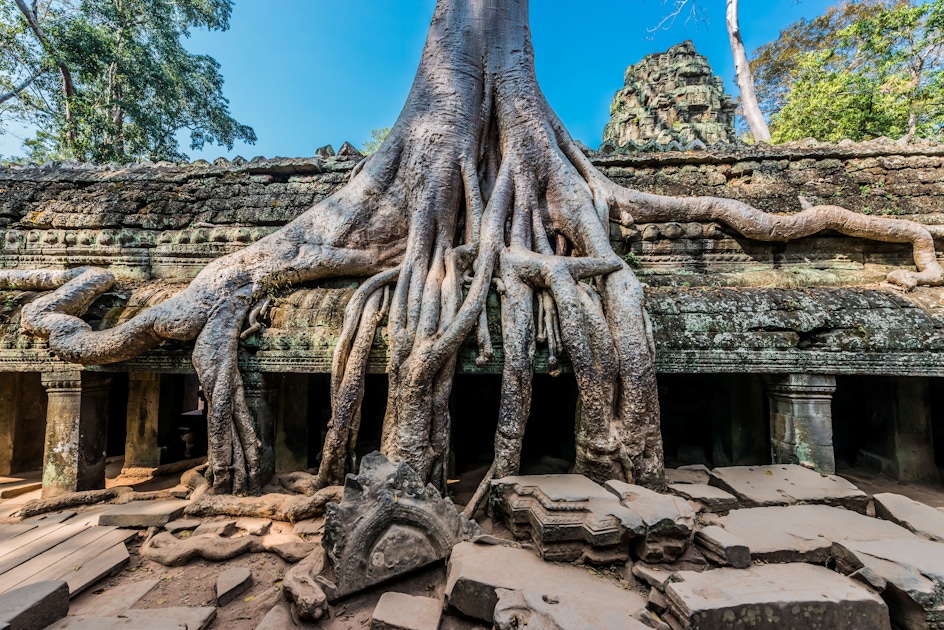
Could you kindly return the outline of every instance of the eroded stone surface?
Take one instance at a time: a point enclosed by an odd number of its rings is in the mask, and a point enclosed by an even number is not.
[[[251,570],[244,567],[236,567],[222,572],[218,577],[216,583],[216,587],[217,605],[221,607],[225,606],[249,588],[252,584],[253,580]]]
[[[98,591],[84,594],[69,605],[69,614],[73,616],[118,616],[132,607],[158,584],[158,580],[141,580],[111,588],[106,588],[103,593]]]
[[[726,512],[739,507],[737,498],[724,490],[702,483],[675,483],[668,486],[671,491],[681,497],[698,503],[703,506],[704,511],[716,513],[721,512]]]
[[[226,520],[224,521],[214,521],[201,523],[193,533],[193,535],[214,534],[225,537],[233,535],[237,531],[236,520]]]
[[[834,475],[822,474],[798,465],[776,465],[767,466],[744,466],[712,469],[710,484],[720,488],[736,496],[743,507],[759,507],[800,504],[820,504],[846,508],[864,514],[868,504],[868,496],[846,480]]]
[[[420,597],[394,592],[387,592],[382,595],[372,615],[370,626],[371,630],[438,630],[442,615],[443,604],[439,600],[427,597]]]
[[[64,580],[38,582],[12,590],[0,595],[0,624],[6,623],[14,630],[41,630],[67,615],[69,607],[69,586]]]
[[[881,493],[873,496],[876,517],[888,520],[922,536],[939,542],[944,541],[944,513],[927,505],[898,494],[888,493]]]
[[[710,478],[710,472],[708,468],[701,464],[682,466],[676,468],[666,468],[665,472],[666,484],[707,484]]]
[[[531,539],[545,560],[570,562],[587,560],[602,563],[623,563],[629,558],[629,540],[645,533],[644,523],[638,514],[620,504],[619,499],[602,487],[583,475],[569,474],[551,474],[508,477],[494,481],[493,485],[501,489],[502,499],[498,506],[498,512],[517,539]]]
[[[644,624],[630,615],[645,615],[646,611],[629,610],[610,599],[605,599],[609,593],[590,592],[591,600],[586,600],[580,605],[574,605],[569,596],[550,595],[543,591],[527,588],[520,590],[497,589],[498,599],[494,613],[494,629],[499,630],[519,630],[523,628],[539,630],[584,630],[592,628],[618,628],[628,630],[647,630],[653,626]]]
[[[202,524],[202,521],[195,519],[178,519],[167,523],[164,527],[168,532],[175,534],[183,531],[194,530]]]
[[[626,618],[647,615],[645,600],[634,592],[624,590],[601,576],[572,565],[547,563],[525,549],[460,542],[454,549],[449,561],[446,589],[446,603],[465,615],[491,623],[496,614],[496,605],[499,600],[499,590],[525,591],[529,609],[533,610],[532,605],[544,612],[545,608],[537,603],[547,597],[562,614],[592,619],[596,615],[622,614]],[[506,607],[503,619],[508,619],[520,601],[516,600],[515,605]],[[628,627],[603,625],[597,627]]]
[[[695,511],[685,500],[675,496],[658,493],[639,486],[612,480],[606,483],[605,487],[619,498],[622,504],[640,517],[645,527],[644,535],[633,540],[631,544],[635,555],[642,560],[649,562],[672,562],[684,553],[691,541],[695,524]]]
[[[701,573],[678,572],[666,589],[669,612],[688,630],[717,630],[723,628],[736,628],[740,630],[826,629],[835,630],[890,630],[888,610],[882,599],[859,583],[822,567],[804,564],[754,565],[745,569],[720,569]]]
[[[751,552],[747,543],[742,539],[720,527],[714,526],[707,526],[696,532],[694,540],[706,556],[719,564],[739,568],[747,568],[751,561]]]
[[[189,505],[189,501],[183,500],[172,500],[170,501],[137,501],[117,506],[99,515],[99,525],[105,526],[107,525],[128,528],[164,527],[170,522],[182,515],[185,508]]]

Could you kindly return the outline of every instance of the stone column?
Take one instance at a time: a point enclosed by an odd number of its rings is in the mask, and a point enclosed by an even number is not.
[[[309,391],[307,374],[286,374],[281,377],[275,443],[275,468],[277,473],[284,473],[308,469],[309,453],[308,411]]]
[[[835,473],[831,404],[836,385],[834,376],[828,375],[793,374],[768,377],[768,391],[770,411],[772,463],[790,463],[811,462],[819,472]]]
[[[154,468],[160,465],[160,451],[158,441],[158,433],[160,406],[160,390],[161,378],[159,373],[129,373],[129,379],[127,413],[127,425],[124,468]]]
[[[243,375],[245,392],[247,404],[253,417],[255,430],[262,444],[261,457],[261,464],[263,484],[267,484],[275,474],[275,434],[278,393],[277,384],[274,378],[266,374],[255,372],[250,372]]]
[[[85,375],[77,371],[42,373],[42,379],[48,398],[43,475],[43,498],[54,497],[72,492],[105,488],[105,455],[108,409],[108,395],[111,379],[97,375]]]

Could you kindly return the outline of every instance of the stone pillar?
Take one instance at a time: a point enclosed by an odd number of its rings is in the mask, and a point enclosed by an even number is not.
[[[127,413],[127,425],[124,468],[154,468],[160,465],[160,450],[158,442],[158,433],[160,406],[161,375],[154,373],[129,373],[129,379]]]
[[[262,444],[261,457],[262,480],[264,485],[270,482],[275,473],[275,433],[278,396],[277,384],[274,378],[266,374],[255,372],[250,372],[243,375],[245,392],[247,404],[253,417],[256,433]]]
[[[929,384],[927,378],[913,377],[894,377],[897,401],[894,417],[894,459],[897,470],[897,480],[905,481],[939,480],[940,476],[935,462],[931,428]]]
[[[790,463],[811,462],[819,472],[835,473],[831,404],[836,385],[834,375],[791,374],[768,377],[768,391],[770,411],[772,463]]]
[[[281,377],[275,443],[275,469],[277,473],[282,473],[298,471],[308,468],[309,454],[308,409],[309,391],[307,374],[286,374]]]
[[[49,498],[73,492],[105,488],[105,456],[110,378],[74,371],[42,373],[42,380],[48,396],[43,475],[43,498]]]
[[[42,464],[43,448],[43,434],[46,412],[46,396],[37,373],[11,373],[0,373],[0,476],[41,469]]]

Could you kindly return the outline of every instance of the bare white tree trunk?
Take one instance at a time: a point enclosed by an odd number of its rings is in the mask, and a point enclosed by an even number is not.
[[[767,124],[759,107],[755,91],[754,81],[743,43],[739,26],[738,13],[738,0],[726,0],[726,21],[736,72],[736,78],[740,92],[742,110],[755,141],[769,143],[771,138]]]

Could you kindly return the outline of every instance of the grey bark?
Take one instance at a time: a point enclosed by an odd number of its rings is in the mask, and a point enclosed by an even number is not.
[[[655,487],[663,484],[663,463],[652,337],[641,284],[609,245],[609,221],[722,220],[752,238],[784,241],[828,228],[861,237],[913,243],[918,271],[896,270],[888,279],[907,287],[944,282],[929,231],[912,222],[860,215],[828,205],[789,216],[771,215],[727,199],[661,197],[618,187],[592,166],[547,103],[536,82],[526,0],[438,0],[417,76],[402,113],[380,149],[356,168],[348,185],[272,235],[209,264],[185,290],[114,328],[96,332],[76,316],[115,283],[110,273],[94,267],[60,271],[0,271],[0,287],[53,291],[24,306],[21,323],[63,359],[89,365],[127,360],[168,339],[196,340],[192,358],[209,400],[209,466],[206,475],[213,493],[256,493],[261,489],[260,444],[252,426],[237,365],[238,340],[244,325],[251,329],[266,297],[279,288],[334,276],[366,277],[346,310],[331,377],[333,413],[318,474],[304,484],[309,491],[340,483],[353,465],[367,355],[377,324],[386,313],[390,347],[389,394],[380,450],[391,460],[406,462],[424,478],[443,486],[448,461],[450,426],[448,403],[459,345],[476,328],[482,358],[492,353],[482,313],[491,286],[501,294],[505,367],[492,475],[516,473],[531,402],[531,376],[536,343],[548,343],[552,370],[563,350],[569,355],[579,388],[576,469],[599,481],[619,479]],[[469,510],[484,494],[484,484]]]
[[[759,107],[755,91],[754,82],[740,32],[738,14],[738,0],[726,0],[726,22],[730,43],[735,65],[736,77],[740,93],[742,109],[749,128],[755,141],[769,143],[771,138],[767,124]]]

